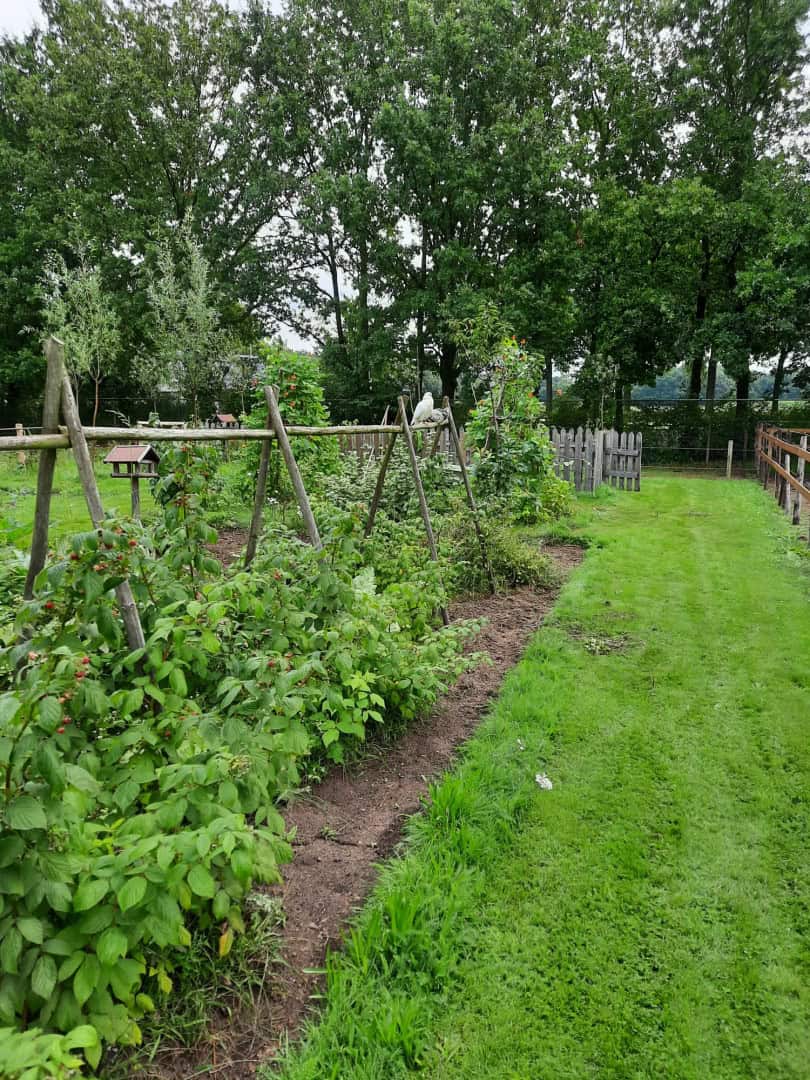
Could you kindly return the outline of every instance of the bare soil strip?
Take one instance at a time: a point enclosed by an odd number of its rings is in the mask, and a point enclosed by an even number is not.
[[[477,727],[510,668],[518,662],[528,641],[554,603],[558,591],[521,588],[507,594],[455,603],[450,610],[453,620],[487,617],[488,622],[466,648],[487,653],[491,660],[462,675],[426,720],[411,725],[398,741],[347,770],[336,768],[308,794],[300,796],[286,808],[285,821],[295,832],[293,861],[283,869],[283,884],[272,891],[281,897],[285,913],[280,962],[256,1010],[243,1010],[231,1017],[215,1017],[205,1039],[193,1048],[162,1047],[151,1066],[139,1075],[169,1080],[216,1076],[220,1080],[237,1080],[254,1075],[259,1065],[272,1059],[280,1046],[297,1035],[310,1009],[310,1001],[319,984],[319,976],[311,972],[322,967],[328,946],[335,947],[354,911],[361,906],[377,878],[377,864],[392,853],[401,836],[404,821],[419,809],[429,783],[451,765],[456,750]],[[563,576],[581,561],[585,551],[575,544],[544,547]]]

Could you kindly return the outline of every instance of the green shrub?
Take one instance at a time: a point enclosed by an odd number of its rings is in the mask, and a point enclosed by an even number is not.
[[[243,929],[242,905],[253,883],[277,880],[279,863],[291,855],[276,802],[299,783],[300,763],[312,755],[339,760],[375,726],[419,715],[467,662],[459,656],[465,628],[434,631],[436,606],[445,599],[435,567],[406,563],[408,574],[383,573],[379,582],[361,537],[362,518],[334,510],[323,526],[324,550],[316,551],[285,530],[269,533],[249,573],[237,566],[224,573],[206,549],[213,535],[203,516],[205,469],[192,448],[182,446],[166,459],[156,491],[164,516],[153,528],[110,521],[101,529],[77,536],[37,577],[35,600],[18,611],[15,640],[0,652],[0,762],[6,778],[0,800],[0,1024],[67,1032],[90,1025],[104,1043],[132,1044],[141,1040],[140,1022],[170,991],[194,931],[215,935],[222,956]],[[129,579],[141,613],[146,645],[133,653],[123,638],[114,588]],[[95,1066],[101,1042],[77,1045]]]

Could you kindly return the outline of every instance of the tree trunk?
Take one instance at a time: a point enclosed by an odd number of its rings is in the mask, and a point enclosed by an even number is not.
[[[614,425],[615,429],[621,433],[624,429],[624,400],[623,385],[621,381],[617,380],[615,384],[614,394],[615,398]]]
[[[717,362],[712,352],[710,352],[707,373],[706,398],[707,426],[706,424],[706,443],[705,464],[708,466],[710,462],[714,404],[716,391]]]
[[[550,357],[546,359],[545,374],[546,423],[551,428],[552,424],[553,402],[553,362]]]
[[[440,374],[442,386],[442,396],[448,397],[452,403],[455,398],[458,379],[458,373],[456,364],[457,356],[457,345],[451,341],[444,341],[441,346],[440,359]]]
[[[96,378],[95,383],[94,408],[93,417],[93,427],[97,426],[97,419],[99,410],[100,388],[100,380]]]
[[[779,401],[784,383],[785,365],[787,354],[787,350],[783,347],[780,351],[778,360],[774,375],[774,380],[772,392],[771,412],[771,416],[774,421],[778,418],[779,408]]]
[[[333,237],[330,231],[327,236],[330,275],[331,279],[333,299],[333,309],[335,318],[336,336],[339,345],[345,350],[346,342],[342,316],[342,304],[340,292],[337,261]]]
[[[695,313],[696,330],[700,330],[705,319],[707,307],[709,273],[711,265],[711,255],[708,237],[704,235],[701,239],[701,246],[703,257]],[[699,399],[701,390],[704,355],[704,347],[701,339],[700,345],[693,356],[690,377],[688,395],[689,399]]]
[[[736,384],[735,429],[739,447],[744,447],[747,442],[747,434],[749,418],[749,398],[751,375],[746,361],[745,370],[737,377]]]

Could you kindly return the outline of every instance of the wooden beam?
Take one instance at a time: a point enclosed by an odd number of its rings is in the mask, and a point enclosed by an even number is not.
[[[419,467],[419,460],[415,449],[412,432],[407,417],[407,412],[404,397],[400,395],[398,400],[399,406],[399,419],[410,457],[415,486],[417,491],[418,499],[428,541],[428,545],[432,561],[439,563],[438,553],[430,518],[429,510],[422,483]],[[449,625],[449,614],[445,605],[440,605],[440,611],[444,625]]]
[[[69,377],[63,370],[62,381],[62,410],[70,436],[74,455],[89,512],[94,525],[101,529],[104,524],[104,512],[87,443],[84,436]],[[145,639],[139,615],[129,582],[124,580],[115,591],[129,647],[132,651],[145,647]]]
[[[305,487],[285,429],[273,388],[268,386],[265,390],[266,400],[274,431],[280,447],[293,487],[310,541],[315,549],[320,549],[322,545],[320,537]]]
[[[31,544],[29,563],[23,594],[26,600],[32,599],[35,579],[44,567],[47,556],[50,506],[56,460],[56,448],[47,447],[41,452],[39,461],[33,532]],[[64,367],[64,347],[62,342],[50,336],[45,343],[45,355],[47,359],[46,381],[44,394],[42,427],[44,436],[58,429]]]

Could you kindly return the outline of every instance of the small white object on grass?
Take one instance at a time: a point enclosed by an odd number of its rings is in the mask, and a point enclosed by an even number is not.
[[[414,410],[411,423],[414,425],[427,421],[430,417],[434,410],[434,402],[431,392],[426,392],[423,397]]]
[[[552,790],[553,786],[552,782],[546,774],[542,773],[535,774],[535,780],[539,787],[544,790]]]

